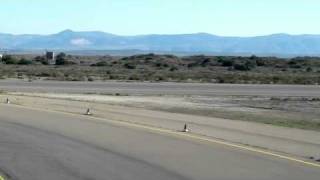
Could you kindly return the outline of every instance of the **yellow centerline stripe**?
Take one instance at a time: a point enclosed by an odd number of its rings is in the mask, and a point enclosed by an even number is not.
[[[310,162],[284,155],[282,155],[268,151],[243,145],[236,144],[214,139],[200,136],[188,133],[180,132],[162,128],[154,127],[133,122],[124,121],[107,119],[97,117],[89,116],[85,116],[88,118],[106,122],[106,121],[115,124],[121,124],[130,127],[134,127],[158,132],[182,137],[187,137],[196,140],[204,141],[216,144],[224,145],[227,146],[244,150],[271,156],[295,162],[314,167],[320,168],[320,164]],[[74,116],[78,116],[81,114],[77,114],[69,112],[64,112],[52,110],[36,108],[32,107],[28,107],[21,105],[14,105],[20,107],[27,109],[30,109],[40,111],[44,111],[63,114]],[[2,180],[1,177],[0,180]]]
[[[5,178],[3,178],[0,174],[0,180],[5,180]]]
[[[310,162],[302,160],[292,157],[278,154],[263,150],[246,146],[236,144],[227,142],[224,141],[211,139],[199,136],[192,134],[182,132],[178,132],[161,128],[152,127],[129,122],[111,120],[107,120],[107,121],[111,121],[118,124],[121,124],[133,127],[146,129],[148,130],[157,131],[163,133],[174,135],[187,137],[192,139],[204,141],[212,143],[219,144],[227,146],[245,150],[257,153],[263,154],[280,158],[300,163],[311,166],[320,168],[320,164]],[[99,120],[103,120],[101,118],[91,117],[91,118]]]

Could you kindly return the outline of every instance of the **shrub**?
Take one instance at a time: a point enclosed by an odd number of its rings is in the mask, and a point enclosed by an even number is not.
[[[298,63],[294,60],[291,60],[287,63],[290,65],[296,65]]]
[[[127,64],[124,64],[124,67],[128,69],[135,69],[137,67],[134,65],[129,63],[125,63]]]
[[[157,67],[161,67],[162,65],[163,64],[158,62],[154,65]]]
[[[101,61],[97,63],[92,65],[93,66],[108,66],[108,63],[105,61]]]
[[[140,80],[140,77],[136,74],[131,75],[128,79],[131,80]]]
[[[248,70],[250,70],[256,67],[257,65],[256,61],[246,61],[245,66],[247,66]]]
[[[65,53],[61,53],[57,55],[56,60],[56,65],[69,65],[76,64],[74,62],[70,61],[69,62],[66,58],[66,54]]]
[[[195,63],[190,63],[186,66],[189,68],[192,68],[197,66],[197,64]]]
[[[31,65],[33,62],[31,60],[27,60],[23,58],[17,63],[20,65]]]
[[[223,60],[222,62],[222,66],[227,67],[233,66],[234,62],[230,60]]]
[[[262,60],[257,60],[256,62],[257,66],[264,66],[265,64],[266,63]]]
[[[249,66],[248,66],[244,64],[236,64],[233,66],[235,70],[244,71],[249,71],[250,70]]]
[[[178,70],[178,68],[174,66],[175,67],[172,67],[168,70],[173,71],[174,71]]]
[[[95,80],[91,77],[88,77],[88,81],[92,82],[93,81]]]
[[[253,55],[248,58],[251,60],[260,59],[255,55]]]
[[[5,55],[4,57],[3,55],[2,61],[6,64],[17,64],[17,62],[18,62],[16,58],[15,58],[10,55]]]
[[[205,67],[210,63],[210,59],[208,58],[204,59],[201,63],[201,66],[204,67]]]
[[[305,70],[308,72],[312,72],[314,70],[310,67],[309,67]]]
[[[36,56],[34,59],[34,61],[39,62],[44,65],[48,65],[48,62],[45,57],[41,56]]]
[[[291,68],[298,69],[302,68],[302,66],[300,65],[295,64],[297,65],[292,65],[290,66]]]
[[[164,63],[163,66],[164,67],[166,68],[170,66],[166,63]]]

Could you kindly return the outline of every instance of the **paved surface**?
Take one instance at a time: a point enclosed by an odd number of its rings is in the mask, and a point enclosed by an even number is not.
[[[50,81],[36,81],[30,82],[19,80],[0,80],[0,90],[26,92],[46,92],[69,93],[116,93],[140,95],[157,95],[161,94],[174,95],[201,95],[205,96],[220,95],[252,95],[275,96],[313,96],[320,97],[320,86],[287,85],[248,85],[226,84],[207,84],[185,83],[146,83],[138,82],[134,83],[122,82],[72,82]]]
[[[128,179],[133,180],[156,179],[190,179],[203,180],[222,179],[253,180],[286,179],[290,180],[313,179],[318,180],[320,176],[320,169],[290,161],[278,159],[274,157],[246,151],[217,144],[212,144],[161,134],[154,133],[144,130],[131,128],[97,120],[93,120],[83,116],[44,112],[35,110],[30,110],[10,105],[0,105],[0,171],[4,171],[13,179],[33,180],[82,179],[86,180],[93,179]]]
[[[182,129],[184,124],[188,123],[193,133],[198,134],[202,134],[207,136],[225,140],[230,142],[234,142],[251,145],[299,156],[304,158],[313,157],[320,159],[320,132],[298,129],[274,126],[260,123],[241,121],[236,121],[218,118],[176,113],[171,113],[141,108],[112,105],[101,103],[82,101],[73,101],[66,99],[56,99],[37,97],[2,95],[0,93],[0,102],[5,102],[7,97],[10,99],[12,104],[18,104],[27,107],[33,107],[38,109],[51,110],[62,112],[67,112],[80,115],[85,112],[87,107],[90,107],[93,114],[93,116],[108,119],[146,125],[152,127],[160,127],[173,130]]]

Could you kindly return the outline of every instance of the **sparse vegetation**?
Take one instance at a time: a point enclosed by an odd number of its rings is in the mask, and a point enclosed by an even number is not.
[[[28,60],[23,58],[17,63],[20,65],[31,65],[33,62],[30,60]]]
[[[253,56],[247,57],[223,56],[204,56],[204,55],[180,57],[172,55],[165,55],[147,54],[124,57],[98,56],[82,56],[68,55],[64,53],[59,53],[56,58],[56,65],[49,65],[43,56],[29,55],[5,55],[0,66],[0,78],[43,78],[52,80],[75,81],[114,80],[145,81],[163,81],[186,82],[236,83],[273,84],[320,84],[320,57],[300,57],[292,58],[262,57]]]
[[[10,55],[6,55],[2,58],[2,62],[5,64],[17,64],[18,60],[14,57]]]

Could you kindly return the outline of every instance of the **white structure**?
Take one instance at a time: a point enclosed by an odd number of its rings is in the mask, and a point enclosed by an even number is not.
[[[0,59],[4,58],[3,57],[2,53],[1,55],[0,53]]]
[[[46,58],[49,65],[54,65],[56,62],[55,58],[55,54],[56,53],[47,51],[46,54]]]

